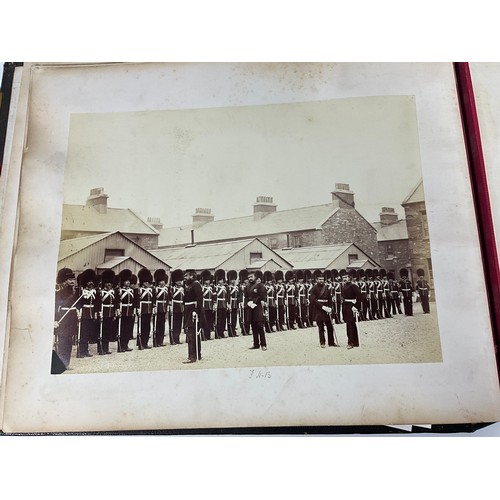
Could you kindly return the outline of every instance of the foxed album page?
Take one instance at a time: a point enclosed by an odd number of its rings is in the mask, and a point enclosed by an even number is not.
[[[452,64],[272,63],[121,64],[25,65],[21,90],[29,94],[27,133],[15,136],[16,143],[25,142],[19,198],[19,229],[10,292],[12,305],[3,426],[4,432],[41,432],[336,425],[485,423],[500,419],[500,394],[479,242]]]

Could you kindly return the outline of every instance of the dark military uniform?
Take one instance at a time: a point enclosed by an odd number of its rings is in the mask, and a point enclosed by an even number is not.
[[[413,287],[410,280],[408,278],[408,272],[405,268],[400,270],[400,275],[402,279],[399,282],[399,286],[402,294],[403,300],[404,311],[406,316],[413,316],[413,305],[412,301],[413,293]]]
[[[73,343],[76,338],[77,341],[79,323],[75,302],[77,302],[78,296],[75,292],[75,287],[63,285],[66,281],[74,279],[74,274],[72,270],[68,268],[63,268],[58,272],[57,281],[58,286],[55,295],[55,320],[60,324],[55,328],[56,346],[56,352],[67,369],[70,364]]]
[[[149,270],[145,269],[141,269],[138,274],[140,285],[135,291],[134,304],[136,310],[139,317],[140,330],[137,337],[137,343],[139,350],[151,348],[148,344],[151,331],[152,318],[155,305],[155,292],[151,284],[153,280],[152,276]],[[145,283],[149,283],[146,287]]]
[[[229,286],[228,295],[229,304],[228,315],[228,335],[231,337],[235,337],[239,335],[236,332],[237,321],[238,317],[239,305],[239,288],[235,281],[236,277],[236,273],[228,273],[228,276],[231,282]]]
[[[116,293],[112,286],[114,282],[114,272],[103,272],[102,279],[104,287],[99,290],[100,298],[100,319],[101,323],[100,328],[100,343],[98,343],[98,354],[112,354],[109,350],[109,343],[117,340],[117,323],[116,319],[117,303]]]
[[[264,284],[256,281],[253,283],[249,283],[244,290],[246,301],[246,314],[252,329],[253,339],[253,349],[257,349],[260,347],[267,350],[266,338],[264,328],[264,312],[262,304],[267,302],[267,293]]]
[[[184,322],[188,347],[188,362],[195,362],[201,359],[201,341],[199,333],[202,328],[206,327],[203,305],[203,294],[201,285],[196,279],[191,283],[186,285],[184,297]]]
[[[205,279],[205,283],[204,283],[202,287],[203,299],[203,306],[206,322],[206,327],[204,333],[204,340],[211,340],[211,332],[214,328],[213,309],[213,302],[214,294],[213,289],[211,284],[206,282],[210,280],[212,276],[208,275]]]
[[[170,289],[170,303],[172,314],[172,335],[174,344],[180,344],[180,335],[182,327],[184,312],[184,287],[179,284],[182,280],[182,270],[174,270],[171,276],[171,281],[172,285]]]
[[[351,282],[344,283],[342,292],[343,302],[342,310],[344,321],[346,324],[346,328],[348,340],[348,347],[359,347],[359,339],[357,327],[357,319],[353,307],[360,309],[360,305],[361,293],[359,287],[355,284]]]
[[[165,331],[168,307],[168,296],[169,292],[166,283],[166,272],[162,269],[158,269],[154,274],[156,286],[154,290],[155,295],[156,315],[154,321],[155,328],[154,333],[153,346],[156,347],[164,346]]]
[[[398,283],[394,279],[394,275],[391,273],[388,274],[389,280],[389,284],[390,306],[390,310],[391,314],[395,315],[397,313],[402,315],[400,304],[400,291]]]
[[[332,347],[336,345],[334,338],[334,330],[331,313],[329,313],[322,308],[327,306],[333,310],[333,299],[330,287],[325,283],[321,284],[317,283],[311,288],[310,301],[313,312],[313,320],[317,322],[320,343],[321,347],[325,346],[325,336],[324,331],[326,326],[327,331],[328,345]]]
[[[93,270],[88,269],[79,276],[80,283],[83,287],[80,293],[80,298],[76,306],[80,311],[80,330],[78,352],[78,357],[89,357],[93,356],[89,352],[89,343],[95,344],[98,340],[98,323],[97,314],[99,310],[99,299],[97,291],[94,287],[96,280],[96,275]]]
[[[115,293],[117,301],[117,309],[118,323],[117,328],[119,352],[127,352],[132,350],[129,346],[129,342],[133,337],[133,333],[135,320],[134,309],[134,290],[130,285],[132,274],[130,270],[127,269],[120,272],[119,276],[120,280],[120,285],[115,289]]]
[[[216,320],[216,339],[225,338],[225,331],[227,322],[228,300],[228,292],[225,283],[221,283],[216,286],[215,294]]]
[[[417,281],[416,286],[419,296],[422,308],[424,314],[429,314],[430,312],[429,298],[430,288],[429,284],[424,278],[424,269],[418,269],[416,274],[420,277]]]

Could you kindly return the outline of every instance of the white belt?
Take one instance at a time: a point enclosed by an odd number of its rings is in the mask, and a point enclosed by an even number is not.
[[[96,307],[95,306],[93,303],[92,305],[88,304],[84,304],[83,307],[90,308]]]
[[[356,299],[344,299],[345,302],[354,303],[358,302],[357,301]]]
[[[183,303],[183,301],[181,300],[173,300],[174,303]]]
[[[102,305],[103,309],[104,307],[108,308],[113,307],[115,306],[112,304],[108,305],[104,304]]]
[[[195,301],[191,302],[185,302],[186,307],[188,305],[195,305],[198,303]]]
[[[60,307],[60,310],[68,311],[72,310],[76,310],[76,308],[74,307],[69,308],[67,307]]]

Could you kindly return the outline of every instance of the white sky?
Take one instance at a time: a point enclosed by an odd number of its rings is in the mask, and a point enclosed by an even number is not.
[[[401,203],[421,177],[415,102],[413,96],[392,96],[341,99],[284,104],[125,113],[77,114],[72,116],[70,132],[65,183],[65,203],[84,204],[91,188],[103,187],[109,196],[108,207],[135,209],[142,216],[160,217],[165,227],[189,224],[196,207],[210,208],[217,219],[250,215],[257,195],[273,196],[279,210],[330,202],[335,183],[347,183],[355,194],[356,208],[371,222],[378,221],[381,206],[392,206],[403,217]]]

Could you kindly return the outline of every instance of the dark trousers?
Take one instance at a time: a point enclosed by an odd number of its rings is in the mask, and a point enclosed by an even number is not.
[[[430,313],[429,298],[428,296],[424,295],[420,295],[420,298],[423,312],[426,313]]]
[[[141,348],[147,348],[151,330],[151,322],[152,314],[141,314],[139,319],[140,323],[140,336],[138,335],[137,341],[137,345]]]
[[[123,316],[117,320],[118,322],[119,346],[122,351],[129,348],[128,343],[132,339],[133,335],[133,331],[135,320],[134,316]]]
[[[411,297],[408,298],[404,297],[403,299],[404,311],[406,316],[412,316],[413,314],[413,305]]]
[[[368,299],[365,297],[361,299],[361,301],[360,320],[365,321],[369,319],[368,312]]]
[[[155,334],[155,339],[154,345],[159,346],[163,345],[165,334],[166,312],[160,312],[156,314],[155,323],[155,329],[154,336]]]
[[[390,310],[393,315],[397,314],[395,313],[402,314],[400,304],[400,300],[399,296],[397,296],[393,295],[390,299]]]
[[[214,314],[213,310],[209,309],[204,309],[205,316],[207,325],[206,326],[206,331],[207,329],[209,333],[210,332],[214,330]],[[207,336],[206,332],[205,334],[205,338],[210,338],[210,335]]]
[[[69,368],[71,356],[73,344],[73,336],[72,332],[67,330],[63,330],[59,333],[56,329],[57,341],[57,347],[56,351],[59,357],[64,364],[66,368]],[[60,326],[59,329],[64,328]]]
[[[233,337],[237,336],[236,331],[237,320],[238,314],[238,309],[230,309],[228,312],[228,317],[227,321],[228,329],[228,336]]]
[[[96,321],[92,319],[82,319],[80,322],[80,328],[79,351],[79,355],[85,355],[89,353],[89,344],[90,340],[97,337],[96,332],[97,330],[96,325]]]
[[[296,307],[298,307],[298,321],[299,327],[303,328],[309,325],[308,321],[307,308],[306,304],[300,304]]]
[[[287,310],[288,314],[288,324],[290,328],[295,328],[295,324],[297,319],[297,308],[296,304],[288,304]]]
[[[259,347],[263,347],[267,346],[265,334],[263,321],[255,321],[250,322],[253,336],[253,346],[257,348]]]
[[[277,312],[277,329],[281,332],[284,328],[285,322],[285,306],[283,305],[278,305]]]
[[[356,322],[354,322],[348,321],[350,322],[346,322],[346,328],[348,340],[348,345],[356,347],[360,346],[359,345],[359,340],[357,327]]]
[[[226,326],[227,318],[227,309],[218,308],[217,311],[216,315],[217,319],[216,328],[216,338],[224,338],[225,336],[224,334]]]
[[[188,356],[189,360],[194,361],[201,359],[201,340],[200,335],[196,335],[195,327],[194,324],[187,326],[186,333],[186,337],[188,345]]]
[[[319,336],[320,344],[325,346],[325,335],[324,331],[326,326],[328,341],[329,346],[335,346],[334,335],[334,328],[331,320],[329,318],[325,321],[317,321]]]
[[[182,325],[183,318],[183,314],[184,313],[181,312],[177,313],[173,313],[172,316],[172,330],[173,340],[175,344],[180,344],[180,336]]]
[[[372,319],[380,319],[381,317],[379,313],[378,302],[376,298],[375,297],[371,297],[370,300],[370,304],[372,316]]]
[[[335,313],[335,318],[337,323],[342,323],[343,318],[342,317],[342,302],[341,297],[336,294],[335,305],[336,312]]]
[[[269,326],[271,331],[275,331],[273,330],[276,328],[277,322],[277,308],[275,307],[269,307]]]

